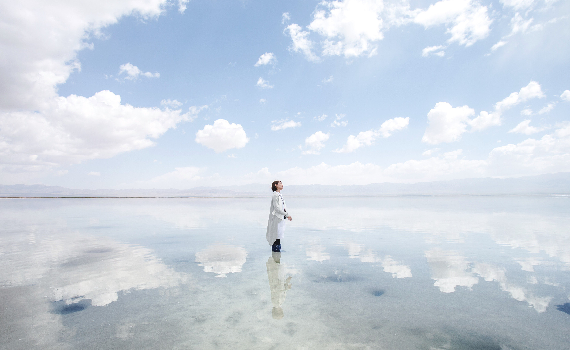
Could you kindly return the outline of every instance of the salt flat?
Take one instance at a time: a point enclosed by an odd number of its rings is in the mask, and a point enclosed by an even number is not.
[[[271,349],[561,349],[567,347],[570,322],[570,201],[568,197],[510,196],[411,197],[369,197],[305,198],[285,197],[294,220],[288,225],[282,254],[273,254],[264,237],[270,198],[198,199],[2,199],[0,205],[0,349],[213,349],[218,348]]]

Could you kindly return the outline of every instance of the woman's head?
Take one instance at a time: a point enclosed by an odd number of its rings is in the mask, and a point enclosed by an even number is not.
[[[272,191],[276,191],[278,190],[277,186],[282,182],[278,180],[274,181],[272,183]]]

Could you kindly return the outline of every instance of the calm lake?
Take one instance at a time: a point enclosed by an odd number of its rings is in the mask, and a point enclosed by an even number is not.
[[[270,198],[227,199],[0,199],[0,349],[441,349],[570,349],[570,197],[458,197],[297,198],[284,196],[293,219],[287,226],[281,254],[273,253],[265,238]]]

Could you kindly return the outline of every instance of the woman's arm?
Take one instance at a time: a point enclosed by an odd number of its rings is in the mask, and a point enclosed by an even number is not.
[[[279,196],[277,195],[273,195],[272,201],[272,205],[273,209],[272,214],[280,217],[283,218],[284,216],[288,218],[289,214],[281,209],[281,205],[279,201]]]

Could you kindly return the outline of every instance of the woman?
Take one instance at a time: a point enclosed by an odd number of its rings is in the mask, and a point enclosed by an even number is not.
[[[292,222],[292,217],[287,212],[285,203],[280,192],[283,188],[283,185],[281,181],[273,181],[272,186],[273,194],[270,209],[266,238],[269,244],[272,245],[272,251],[276,252],[280,252],[281,248],[280,239],[282,239],[284,235],[285,218]]]

